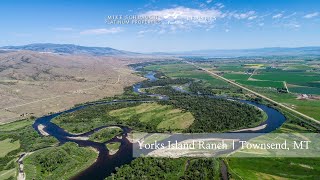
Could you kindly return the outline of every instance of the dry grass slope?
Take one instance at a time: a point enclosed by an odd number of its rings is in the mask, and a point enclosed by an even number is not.
[[[32,115],[37,116],[43,115],[52,112],[60,111],[71,107],[76,104],[99,99],[107,96],[111,96],[122,93],[125,86],[129,86],[141,80],[141,77],[132,74],[132,70],[128,69],[128,64],[137,62],[137,59],[124,57],[86,56],[61,55],[50,53],[42,53],[27,51],[18,51],[16,52],[0,53],[0,97],[2,100],[0,103],[0,123],[4,123],[12,121]]]

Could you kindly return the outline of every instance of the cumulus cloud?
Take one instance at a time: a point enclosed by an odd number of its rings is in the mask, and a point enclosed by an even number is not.
[[[271,17],[274,19],[278,19],[282,17],[284,15],[280,13],[278,14],[277,14]]]
[[[315,17],[319,15],[319,12],[315,12],[313,13],[307,14],[303,17],[309,19]]]
[[[89,35],[96,35],[109,34],[113,34],[121,32],[123,30],[119,27],[113,27],[115,28],[111,28],[107,29],[106,28],[94,29],[88,29],[80,32],[80,34]]]

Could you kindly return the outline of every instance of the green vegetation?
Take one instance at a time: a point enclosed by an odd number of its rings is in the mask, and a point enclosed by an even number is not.
[[[108,128],[104,128],[98,131],[91,135],[90,134],[89,140],[97,142],[105,142],[111,139],[122,132],[122,129],[118,127],[106,127]]]
[[[107,143],[106,146],[107,148],[110,152],[112,154],[116,153],[119,149],[121,145],[121,143],[119,142],[113,142],[111,143]]]
[[[320,168],[319,166],[320,162],[320,158],[259,158],[228,158],[227,161],[229,165],[229,171],[232,175],[232,178],[237,179],[280,179],[284,178],[299,179],[318,179],[320,172]]]
[[[96,128],[107,125],[121,124],[118,119],[114,118],[115,117],[110,116],[108,112],[115,109],[123,108],[137,105],[138,103],[117,103],[113,104],[110,104],[90,106],[77,111],[71,113],[63,114],[53,119],[52,122],[56,124],[64,129],[69,132],[74,133],[82,133],[87,132]]]
[[[152,179],[184,180],[191,179],[209,179],[207,180],[216,179],[220,179],[219,164],[217,160],[209,158],[205,159],[194,159],[180,158],[176,159],[164,158],[137,158],[128,165],[121,166],[115,173],[105,179],[138,179],[143,179],[147,180]]]
[[[5,124],[0,126],[0,131],[11,131],[19,129],[29,125],[32,125],[34,123],[34,119],[32,118],[33,119],[28,119],[20,120]]]
[[[4,157],[10,152],[14,150],[19,149],[20,146],[19,141],[20,140],[14,141],[11,140],[13,139],[6,139],[2,141],[0,141],[0,157]]]
[[[22,120],[0,126],[1,131],[0,132],[0,173],[1,179],[13,179],[16,175],[17,165],[16,161],[22,152],[30,152],[57,144],[57,140],[52,137],[44,137],[38,134],[32,127],[30,122],[34,122],[31,118],[26,120]]]
[[[194,119],[190,112],[184,112],[179,109],[175,109],[171,106],[167,105],[162,105],[155,103],[145,103],[138,106],[130,107],[114,110],[109,113],[112,116],[114,116],[126,121],[129,120],[136,119],[143,123],[146,123],[150,126],[148,127],[150,130],[167,131],[171,130],[176,131],[182,130],[187,128],[193,123]]]
[[[30,179],[68,179],[80,172],[84,169],[91,165],[97,158],[97,154],[92,150],[88,148],[80,148],[77,144],[68,142],[61,146],[57,147],[53,147],[45,149],[40,150],[26,157],[24,161],[26,177],[27,180]]]
[[[182,78],[178,78],[174,79],[170,78],[166,78],[164,79],[160,79],[156,81],[144,81],[141,87],[143,88],[146,87],[159,86],[163,86],[171,84],[184,84],[188,83],[192,81],[192,79]]]
[[[261,87],[266,87],[279,88],[283,88],[284,86],[283,82],[271,81],[261,81],[245,80],[236,80],[236,82],[244,85],[254,86]]]
[[[320,88],[314,87],[306,87],[300,86],[296,86],[294,87],[289,87],[289,91],[292,92],[302,94],[311,94],[320,95]]]
[[[17,179],[15,178],[16,176],[16,168],[12,168],[12,169],[0,171],[0,179],[3,180],[9,180],[13,179],[12,180]]]
[[[227,100],[223,99],[211,98],[204,96],[194,96],[182,93],[177,92],[170,87],[162,87],[158,88],[154,88],[154,92],[160,94],[164,94],[170,97],[170,101],[160,103],[165,104],[174,106],[174,107],[187,110],[191,112],[195,119],[193,124],[187,129],[183,132],[199,132],[197,133],[206,132],[221,132],[229,130],[233,130],[250,127],[256,126],[264,120],[264,115],[261,111],[252,106],[235,101]]]
[[[227,73],[222,76],[228,79],[237,80],[247,80],[250,76],[250,74],[246,74],[234,73]]]
[[[279,93],[275,90],[268,89],[264,88],[254,88],[252,87],[251,89],[264,95],[276,101],[284,104],[298,111],[314,118],[320,120],[320,110],[319,112],[320,105],[319,100],[299,100],[295,94],[289,93]]]

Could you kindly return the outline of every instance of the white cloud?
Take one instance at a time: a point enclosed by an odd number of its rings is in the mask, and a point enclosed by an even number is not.
[[[121,32],[123,30],[119,27],[115,27],[113,28],[106,29],[106,28],[95,29],[91,29],[85,30],[80,32],[80,34],[89,35],[96,35],[109,34],[113,34]]]
[[[309,19],[315,17],[319,15],[319,12],[315,12],[313,13],[307,14],[303,17]]]
[[[157,27],[159,28],[156,32],[167,33],[174,32],[178,30],[189,30],[196,27],[197,28],[201,28],[206,29],[212,25],[217,19],[225,17],[227,15],[216,9],[204,9],[206,8],[198,9],[188,8],[180,6],[178,7],[159,10],[148,11],[138,15],[143,16],[154,16],[158,18],[161,22],[161,24]]]
[[[54,28],[55,31],[73,31],[74,29],[70,27],[57,27],[59,28]]]
[[[251,20],[249,19],[254,19],[256,18],[255,13],[255,11],[247,11],[249,12],[241,13],[231,13],[230,15],[235,18],[238,19],[247,19]]]
[[[201,10],[199,9],[195,9],[183,7],[177,7],[175,8],[164,9],[162,10],[149,11],[145,13],[141,14],[141,16],[156,16],[160,18],[162,20],[189,20],[193,18],[194,17],[200,17],[205,18],[203,17],[209,18],[216,19],[224,16],[222,12],[218,10],[212,9],[205,9]],[[198,22],[203,23],[204,21],[200,19],[193,19],[193,22],[197,21]]]
[[[252,20],[257,18],[259,16],[252,16],[248,17],[248,20]]]
[[[221,3],[216,3],[215,5],[219,8],[221,8],[219,9],[226,7]]]
[[[280,13],[278,14],[277,14],[271,17],[274,19],[277,19],[282,17],[284,15]]]

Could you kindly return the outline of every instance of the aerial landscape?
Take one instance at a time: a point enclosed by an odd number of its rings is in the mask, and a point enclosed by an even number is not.
[[[74,180],[155,179],[183,180],[194,179],[252,180],[257,179],[320,179],[320,38],[318,30],[320,26],[320,3],[315,0],[306,1],[273,0],[257,2],[248,0],[238,1],[228,0],[162,1],[154,0],[124,1],[66,1],[6,0],[0,3],[0,15],[2,22],[0,46],[0,157],[0,180],[70,179]]]

